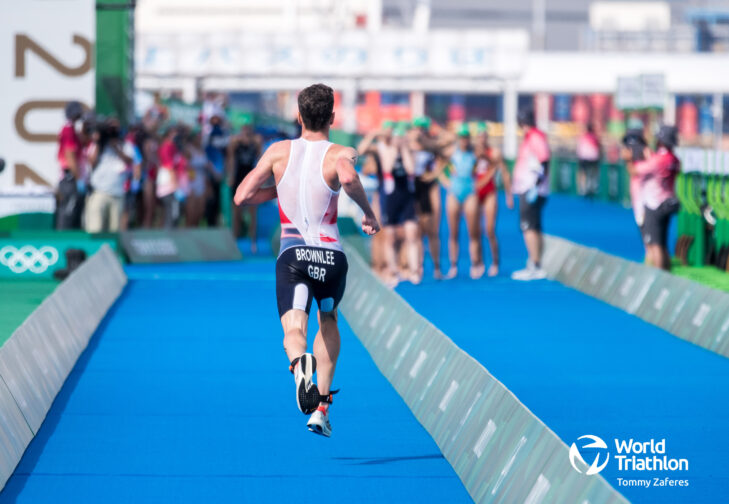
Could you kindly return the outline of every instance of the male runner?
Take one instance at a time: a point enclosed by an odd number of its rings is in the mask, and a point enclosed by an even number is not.
[[[512,279],[526,281],[546,278],[546,272],[541,266],[541,258],[543,246],[542,225],[542,210],[549,192],[549,162],[551,154],[546,135],[536,128],[534,113],[530,108],[519,112],[518,123],[524,134],[523,140],[518,150],[513,177],[513,193],[519,196],[520,224],[528,254],[527,268],[512,273]]]
[[[380,199],[382,210],[382,217],[385,233],[385,258],[387,263],[388,273],[385,281],[388,286],[395,287],[401,278],[396,245],[398,231],[404,230],[406,253],[408,261],[409,279],[414,285],[420,283],[421,278],[418,266],[418,245],[419,233],[415,212],[414,160],[406,139],[404,129],[400,127],[393,128],[391,124],[386,124],[382,130],[370,133],[359,143],[358,150],[360,155],[372,154],[380,164],[382,175]]]
[[[328,413],[333,393],[331,386],[340,347],[340,340],[337,324],[337,307],[344,293],[348,261],[342,250],[337,225],[337,207],[339,191],[343,189],[363,211],[362,230],[372,236],[380,229],[354,167],[358,156],[354,149],[329,142],[329,130],[334,118],[334,94],[331,88],[320,83],[303,89],[298,96],[298,120],[302,127],[301,137],[295,140],[285,140],[272,144],[264,153],[257,165],[238,187],[234,200],[237,205],[259,204],[277,197],[281,222],[281,250],[276,264],[277,302],[284,333],[284,348],[290,361],[290,369],[295,379],[297,404],[302,413],[311,414],[307,424],[310,431],[328,437],[332,431]],[[312,298],[317,300],[319,329],[313,344],[313,354],[307,352],[307,324]],[[276,186],[263,186],[272,174],[275,180]],[[314,371],[318,371],[318,384],[311,383]]]

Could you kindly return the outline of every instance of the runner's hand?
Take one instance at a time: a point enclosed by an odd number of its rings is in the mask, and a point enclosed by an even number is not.
[[[368,217],[366,214],[362,219],[362,230],[368,235],[374,235],[380,230],[380,226],[376,218],[373,216]]]

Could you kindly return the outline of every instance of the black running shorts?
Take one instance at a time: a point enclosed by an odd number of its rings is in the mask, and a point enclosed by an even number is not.
[[[538,196],[536,200],[531,203],[527,201],[525,196],[523,193],[519,198],[520,226],[522,231],[532,230],[534,231],[541,232],[542,228],[542,209],[546,201],[546,198],[542,196]]]
[[[397,188],[390,194],[381,193],[382,215],[382,222],[384,226],[398,226],[403,224],[408,221],[416,221],[415,206],[415,194],[406,189]]]
[[[283,251],[279,256],[276,263],[276,289],[278,309],[280,317],[291,309],[305,310],[309,314],[313,298],[316,299],[320,312],[327,312],[335,311],[344,294],[348,264],[345,254],[341,251],[309,246],[294,246]]]
[[[668,229],[671,215],[677,211],[679,206],[677,200],[673,199],[666,200],[656,209],[645,208],[643,227],[641,227],[644,243],[647,245],[659,245],[664,248],[667,247],[668,235]]]

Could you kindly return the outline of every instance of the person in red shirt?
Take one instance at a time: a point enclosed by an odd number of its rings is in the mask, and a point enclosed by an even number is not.
[[[643,220],[641,231],[646,248],[647,261],[654,266],[666,270],[670,270],[670,257],[667,244],[667,235],[671,215],[678,211],[679,203],[675,195],[675,181],[680,169],[680,162],[673,151],[677,143],[677,131],[675,127],[662,126],[657,136],[657,151],[643,160],[635,160],[631,149],[624,149],[623,154],[629,173],[640,180],[640,200],[644,207]]]
[[[524,133],[523,140],[518,150],[513,176],[512,192],[519,196],[520,224],[528,254],[527,268],[512,273],[512,279],[526,281],[546,278],[546,273],[541,267],[541,258],[543,246],[542,229],[542,210],[549,192],[549,164],[551,153],[546,135],[536,128],[535,118],[532,109],[519,111],[518,123]]]
[[[65,111],[66,121],[58,136],[58,152],[57,157],[60,169],[60,180],[58,185],[57,194],[56,228],[60,230],[65,229],[79,229],[81,225],[81,205],[83,198],[83,192],[78,184],[83,184],[80,171],[80,163],[82,144],[75,127],[76,122],[80,120],[83,114],[83,107],[78,101],[71,101],[66,106]]]
[[[170,228],[177,226],[181,213],[181,205],[184,200],[184,192],[182,188],[186,170],[186,161],[180,151],[181,137],[181,131],[179,126],[169,126],[159,150],[159,164],[156,181],[156,194],[163,204],[164,212],[163,227]]]

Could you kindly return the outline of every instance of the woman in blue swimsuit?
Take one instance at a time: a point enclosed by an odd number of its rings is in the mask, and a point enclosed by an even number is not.
[[[446,278],[454,278],[458,272],[459,242],[459,232],[461,216],[465,215],[469,239],[469,252],[471,263],[470,276],[475,279],[480,278],[484,273],[484,267],[479,255],[481,236],[481,229],[479,221],[478,201],[475,189],[475,180],[474,176],[477,159],[472,149],[469,128],[465,124],[458,130],[458,137],[455,143],[443,151],[439,169],[441,181],[447,190],[446,211],[449,228],[449,250],[450,268]],[[444,176],[444,167],[450,162],[451,169],[449,178]]]

